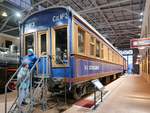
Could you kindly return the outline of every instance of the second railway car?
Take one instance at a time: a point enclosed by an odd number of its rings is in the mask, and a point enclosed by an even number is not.
[[[25,56],[28,48],[34,48],[35,54],[39,57],[46,55],[50,56],[51,60],[47,66],[45,61],[45,65],[41,65],[37,68],[39,72],[43,69],[49,67],[51,73],[48,78],[52,81],[50,87],[53,86],[52,88],[56,91],[59,91],[64,88],[65,83],[69,90],[73,92],[75,98],[80,98],[86,91],[87,84],[92,80],[101,78],[107,76],[124,73],[125,67],[125,60],[113,46],[97,31],[85,20],[69,7],[64,7],[54,7],[50,8],[34,13],[29,16],[24,20],[22,22],[20,26],[21,32],[21,55]]]

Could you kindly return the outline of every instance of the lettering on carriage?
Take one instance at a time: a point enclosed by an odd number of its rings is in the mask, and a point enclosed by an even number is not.
[[[25,24],[25,28],[28,28],[26,29],[30,28],[34,28],[35,26],[35,22],[30,22],[32,23]]]
[[[89,70],[95,70],[93,71],[98,70],[99,70],[99,66],[89,66]]]
[[[36,25],[35,27],[35,22],[33,22],[25,24],[25,28],[24,31],[27,32],[34,32]]]
[[[99,70],[99,66],[91,66],[85,65],[84,68],[84,70],[89,70],[94,71]]]
[[[53,16],[52,19],[53,22],[56,22],[64,19],[68,19],[68,14],[66,13],[61,13],[61,14]]]

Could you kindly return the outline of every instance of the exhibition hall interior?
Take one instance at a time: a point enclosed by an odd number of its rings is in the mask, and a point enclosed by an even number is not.
[[[0,0],[0,113],[83,113],[150,113],[150,30],[150,0]]]

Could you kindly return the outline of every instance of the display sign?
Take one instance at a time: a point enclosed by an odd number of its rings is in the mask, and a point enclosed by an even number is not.
[[[103,86],[104,87],[102,83],[97,79],[95,80],[90,81],[95,85],[98,90],[102,90]]]
[[[138,39],[131,39],[130,42],[130,47],[133,48],[145,47],[150,46],[150,38],[142,38]]]

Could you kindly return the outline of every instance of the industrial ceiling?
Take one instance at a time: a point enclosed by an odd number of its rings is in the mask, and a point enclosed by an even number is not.
[[[18,24],[20,19],[21,19],[25,16],[29,15],[35,11],[45,8],[53,6],[58,6],[62,5],[65,6],[69,6],[77,12],[93,26],[116,47],[121,49],[130,48],[130,39],[133,38],[138,38],[140,37],[142,22],[144,9],[146,0],[0,0],[0,13],[7,12],[7,15],[0,15],[0,33],[5,33],[10,35],[19,36]],[[18,12],[21,13],[22,17],[18,19],[15,15],[17,11]]]

